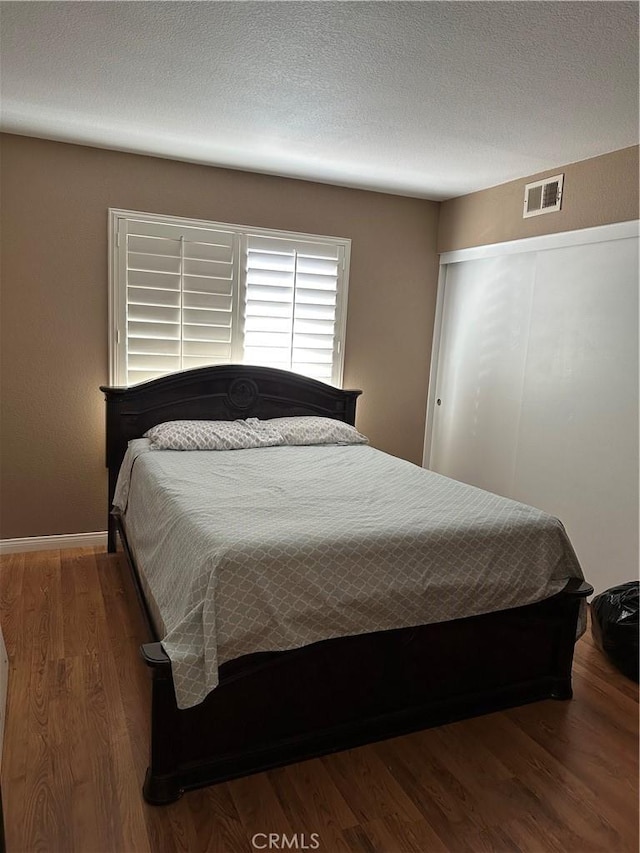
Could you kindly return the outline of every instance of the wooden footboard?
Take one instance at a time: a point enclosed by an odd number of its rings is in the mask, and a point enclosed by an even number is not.
[[[454,621],[321,642],[288,652],[251,655],[221,667],[221,683],[198,707],[179,711],[175,701],[170,662],[159,643],[144,645],[140,651],[153,676],[151,761],[143,788],[146,801],[152,804],[165,804],[178,798],[183,791],[403,733],[546,698],[567,699],[571,697],[571,668],[580,600],[593,592],[588,584],[573,580],[562,593],[537,604]]]

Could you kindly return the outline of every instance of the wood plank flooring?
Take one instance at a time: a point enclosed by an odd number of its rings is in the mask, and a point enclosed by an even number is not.
[[[160,809],[144,805],[140,789],[147,763],[149,698],[148,674],[136,654],[145,634],[120,558],[88,549],[3,556],[0,568],[0,604],[3,630],[10,661],[9,699],[2,772],[2,784],[8,853],[100,853],[108,851],[119,853],[249,853],[269,843],[263,833],[286,833],[288,848],[282,839],[269,849],[318,849],[327,853],[482,853],[486,851],[625,853],[638,850],[638,687],[617,672],[585,636],[577,645],[573,701],[539,703],[406,736],[186,794],[178,803]]]

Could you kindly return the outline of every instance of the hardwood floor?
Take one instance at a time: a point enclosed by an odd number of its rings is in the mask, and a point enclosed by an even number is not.
[[[406,736],[186,794],[178,803],[160,809],[144,805],[140,789],[147,763],[149,692],[148,675],[136,652],[144,637],[142,623],[118,558],[86,549],[2,557],[0,580],[2,626],[10,661],[9,699],[2,772],[2,787],[8,853],[71,851],[79,853],[171,853],[175,851],[233,853],[267,849],[313,849],[323,852],[441,853],[606,851],[612,853],[638,850],[638,687],[617,673],[586,636],[577,644],[573,702],[547,701]],[[286,833],[268,848],[268,837],[257,833]]]

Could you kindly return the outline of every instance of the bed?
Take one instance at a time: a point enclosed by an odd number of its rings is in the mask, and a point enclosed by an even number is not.
[[[353,425],[358,391],[340,390],[289,372],[250,366],[228,365],[186,371],[129,388],[102,388],[107,402],[107,465],[109,472],[109,552],[115,551],[119,534],[150,638],[140,651],[152,674],[151,757],[143,789],[146,802],[160,805],[177,799],[183,791],[413,730],[545,698],[571,698],[571,670],[574,644],[585,597],[592,591],[578,569],[558,573],[550,596],[529,589],[527,604],[517,604],[508,587],[500,592],[506,605],[497,610],[479,599],[488,591],[459,584],[456,597],[468,599],[467,614],[454,619],[443,604],[444,620],[422,623],[414,614],[405,627],[389,627],[380,616],[379,630],[357,629],[343,636],[338,629],[327,634],[294,635],[275,649],[253,651],[251,646],[239,646],[216,664],[216,684],[190,702],[180,701],[180,666],[164,636],[166,629],[146,575],[138,564],[142,549],[133,514],[112,508],[117,478],[129,444],[157,424],[175,420],[225,420],[318,415]],[[422,470],[361,447],[309,454],[309,471],[315,464],[326,467],[327,477],[340,493],[341,470],[345,481],[376,464],[389,466],[389,484],[398,466],[406,465],[407,511],[416,503],[413,480]],[[285,448],[265,448],[268,453],[251,458],[280,470]],[[228,468],[250,450],[220,454]],[[301,448],[290,448],[289,461],[301,466]],[[170,453],[161,460],[169,474],[176,463]],[[147,469],[158,465],[159,455],[149,454]],[[441,484],[457,501],[454,483]],[[502,521],[506,536],[513,525],[509,517]],[[161,552],[169,555],[171,539],[165,539]],[[209,463],[204,455],[196,467],[205,469]],[[186,568],[175,566],[178,577],[185,577]],[[512,573],[510,583],[517,586],[520,576]],[[349,574],[355,565],[344,560]]]

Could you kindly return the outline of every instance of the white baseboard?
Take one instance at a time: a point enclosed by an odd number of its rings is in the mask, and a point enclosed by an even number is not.
[[[41,536],[0,540],[0,555],[24,552],[65,549],[85,547],[107,547],[107,532],[93,532],[76,534]]]

